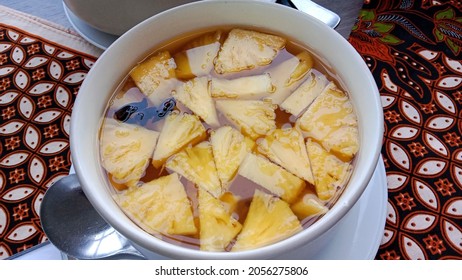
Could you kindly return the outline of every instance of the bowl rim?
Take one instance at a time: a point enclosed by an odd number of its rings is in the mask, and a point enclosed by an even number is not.
[[[189,3],[164,11],[142,22],[131,29],[114,42],[97,60],[90,70],[81,86],[74,105],[70,128],[71,155],[75,170],[87,197],[101,216],[119,232],[137,245],[150,251],[173,258],[200,259],[260,259],[300,247],[319,238],[323,233],[329,230],[344,216],[360,197],[372,176],[380,154],[383,131],[383,118],[379,94],[375,81],[367,66],[353,47],[338,33],[317,19],[292,8],[270,2],[238,0],[232,1],[210,0]],[[289,25],[302,22],[322,33],[324,37],[334,40],[345,54],[345,58],[358,73],[366,88],[370,89],[371,108],[376,108],[374,121],[376,130],[369,134],[376,138],[367,138],[373,148],[367,151],[368,155],[361,151],[357,154],[368,157],[369,166],[365,166],[359,171],[355,169],[351,177],[356,176],[357,185],[352,189],[349,184],[334,206],[320,219],[313,225],[290,237],[267,246],[245,251],[235,252],[211,252],[185,248],[160,240],[145,232],[129,220],[113,215],[114,207],[121,211],[115,203],[108,202],[108,191],[101,188],[92,188],[95,184],[107,187],[106,184],[98,174],[99,154],[92,157],[98,163],[92,163],[87,160],[82,163],[81,157],[92,158],[88,148],[98,153],[97,140],[97,135],[82,137],[81,131],[85,128],[85,121],[88,116],[85,112],[99,109],[91,96],[93,84],[98,82],[98,72],[107,71],[106,66],[111,64],[121,51],[130,47],[132,42],[147,35],[155,27],[170,22],[169,17],[190,14],[193,10],[197,13],[202,9],[219,9],[230,8],[229,4],[238,9],[249,9],[251,4],[253,11],[259,10],[263,13],[277,13],[291,19]],[[131,57],[133,64],[147,55],[148,46],[143,46],[144,52]],[[114,77],[115,81],[120,81],[122,77]],[[185,32],[175,33],[172,38]],[[106,104],[112,92],[106,97]],[[99,164],[99,170],[103,169]],[[171,28],[179,27],[176,25]]]

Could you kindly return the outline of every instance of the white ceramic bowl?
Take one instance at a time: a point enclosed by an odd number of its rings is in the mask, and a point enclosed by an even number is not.
[[[103,53],[91,69],[80,89],[73,111],[71,122],[71,150],[74,167],[87,197],[100,214],[118,231],[127,238],[149,258],[159,254],[172,258],[201,259],[263,259],[275,257],[302,247],[306,250],[315,252],[322,249],[323,244],[329,241],[337,223],[344,217],[360,197],[367,185],[375,169],[381,150],[383,131],[383,115],[378,90],[370,71],[353,47],[340,35],[323,23],[299,11],[276,4],[253,1],[201,1],[171,9],[144,21],[123,35]],[[206,27],[224,25],[231,26],[249,26],[282,34],[307,46],[338,74],[345,88],[349,93],[357,114],[359,125],[360,148],[356,158],[356,165],[348,185],[334,207],[313,225],[299,233],[278,243],[257,249],[239,252],[208,252],[183,248],[160,240],[148,234],[133,223],[122,211],[111,197],[111,189],[106,180],[100,163],[98,147],[98,129],[108,101],[116,86],[136,63],[143,59],[154,47],[175,36]]]

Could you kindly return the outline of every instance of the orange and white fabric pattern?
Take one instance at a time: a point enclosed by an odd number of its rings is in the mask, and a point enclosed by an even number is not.
[[[349,40],[361,55],[375,77],[381,96],[385,119],[385,131],[382,153],[385,162],[388,185],[388,210],[385,232],[376,259],[462,259],[462,106],[462,4],[457,1],[428,1],[374,0],[365,2],[351,34]]]
[[[68,174],[71,166],[69,143],[69,127],[73,104],[82,82],[100,52],[78,36],[53,24],[15,11],[0,5],[0,260],[5,258],[47,240],[40,226],[39,210],[44,193],[53,182]]]

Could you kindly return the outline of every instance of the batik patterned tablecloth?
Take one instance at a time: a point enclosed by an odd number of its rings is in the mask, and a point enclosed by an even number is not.
[[[71,165],[69,143],[69,123],[73,104],[80,85],[101,51],[92,46],[70,30],[65,30],[50,22],[17,12],[6,7],[0,6],[0,260],[47,240],[40,226],[39,211],[42,197],[49,186],[58,179],[68,174]]]
[[[383,0],[366,2],[352,31],[349,41],[361,55],[375,77],[381,95],[385,118],[385,132],[382,151],[388,180],[388,213],[384,235],[376,259],[462,259],[462,141],[461,137],[462,69],[462,5],[460,1],[442,1]],[[100,52],[71,32],[45,21],[21,14],[0,5],[0,248],[0,260],[44,241],[46,237],[40,227],[39,210],[43,194],[52,183],[69,172],[70,162],[68,135],[72,105],[81,83]]]
[[[365,2],[351,34],[349,40],[362,56],[373,74],[380,90],[385,119],[385,130],[382,153],[385,162],[388,185],[388,212],[384,236],[376,259],[462,259],[462,141],[461,137],[462,123],[462,1],[442,1],[382,0]]]

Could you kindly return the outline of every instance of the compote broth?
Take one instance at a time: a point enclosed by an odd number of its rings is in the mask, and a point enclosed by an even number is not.
[[[172,82],[160,98],[148,97],[140,88],[128,72],[126,77],[120,84],[109,103],[102,127],[103,132],[108,119],[134,126],[141,126],[147,129],[162,133],[166,117],[173,112],[185,113],[195,115],[194,111],[171,95],[171,92],[176,90],[181,85],[199,76],[187,78],[181,75],[166,79]],[[318,198],[316,183],[322,177],[313,175],[314,180],[310,182],[301,177],[304,184],[303,190],[298,193],[296,198],[284,203],[291,207],[305,195],[309,195],[322,211],[303,217],[298,216],[299,221],[302,228],[307,228],[323,215],[335,202],[347,183],[354,164],[354,155],[346,160],[344,156],[337,153],[335,149],[327,150],[331,146],[335,146],[339,143],[330,144],[316,137],[317,133],[303,131],[303,126],[299,124],[306,109],[298,115],[294,115],[281,106],[282,102],[278,104],[273,104],[275,129],[299,129],[303,135],[303,149],[307,149],[305,144],[308,140],[318,146],[326,148],[326,152],[346,166],[340,178],[335,177],[335,172],[327,170],[330,166],[325,166],[327,172],[337,179],[334,188],[334,193],[327,199]],[[213,83],[214,78],[231,80],[270,73],[273,85],[273,90],[277,86],[271,73],[285,73],[285,71],[271,72],[278,66],[304,52],[309,54],[312,59],[309,69],[297,76],[290,94],[303,85],[309,74],[321,78],[327,83],[321,87],[326,88],[329,83],[335,83],[335,89],[344,93],[341,82],[332,70],[327,67],[310,49],[289,38],[276,34],[285,40],[284,47],[277,51],[277,55],[266,65],[258,65],[250,69],[218,74],[213,67],[210,72],[201,75],[208,77],[209,83]],[[273,192],[253,179],[246,178],[237,170],[235,176],[227,185],[223,192],[217,197],[225,210],[229,212],[231,217],[246,227],[245,223],[250,206],[256,190],[281,199],[279,194]],[[213,29],[202,30],[176,38],[159,46],[154,46],[151,53],[146,56],[146,60],[162,52],[168,52],[174,60],[178,58],[177,54],[185,51],[185,46],[202,46],[207,39],[218,31],[222,34],[217,41],[220,45],[219,51],[223,51],[223,45],[231,30],[241,27],[227,26]],[[200,211],[198,196],[198,185],[180,174],[180,180],[183,185],[189,201],[195,225],[198,229],[196,233],[183,235],[160,232],[156,236],[168,242],[195,249],[201,249]],[[143,184],[176,172],[165,166],[168,159],[159,166],[149,163],[138,182],[129,184],[111,174],[111,170],[107,170],[107,177],[114,189],[115,197],[122,195],[130,188],[140,188]],[[209,125],[201,118],[202,124],[206,130],[206,137],[195,143],[190,143],[186,146],[191,147],[203,141],[210,141],[211,134],[220,127],[230,126],[242,133],[245,138],[252,138],[256,145],[249,152],[269,160],[284,170],[289,170],[281,163],[267,158],[267,154],[260,147],[261,142],[271,131],[257,137],[252,137],[243,129],[222,112],[217,109],[217,115],[220,126]],[[223,247],[223,251],[230,251],[238,238],[239,233]],[[252,28],[241,28],[264,34],[271,34],[269,31]],[[266,100],[274,93],[270,92],[256,100]],[[219,97],[213,98],[213,102],[227,98]],[[272,243],[288,236],[274,238]],[[141,224],[139,220],[130,216],[136,223]],[[195,58],[188,57],[188,61],[195,61]],[[228,99],[237,100],[242,99],[238,97]],[[309,155],[312,164],[317,165]],[[105,157],[102,153],[102,160],[104,163]],[[288,67],[287,72],[294,70]],[[242,100],[253,99],[246,97]],[[313,172],[317,169],[310,167]],[[357,126],[349,123],[351,127]],[[293,172],[289,171],[294,177]]]

